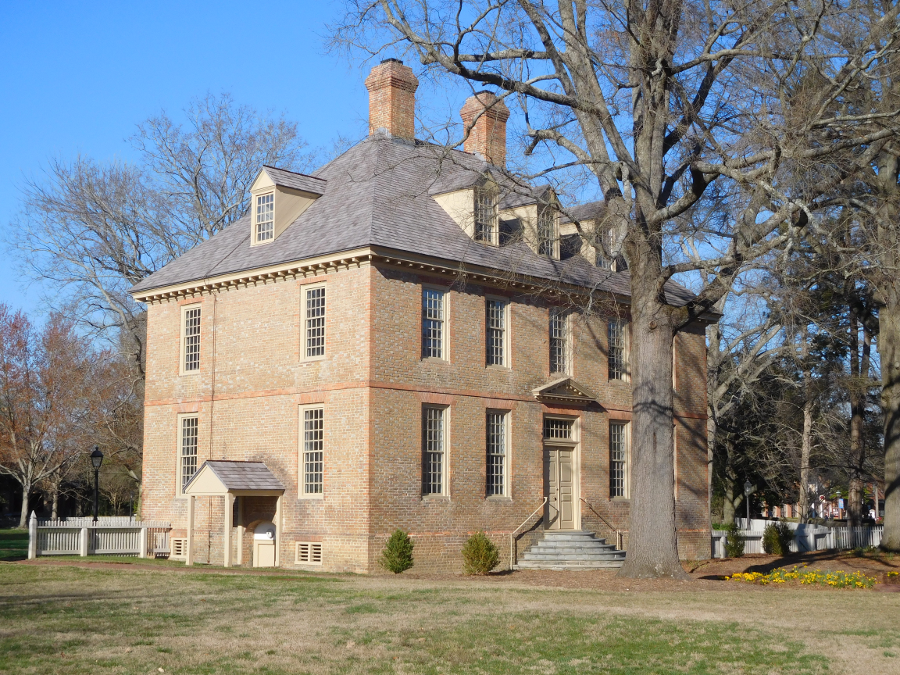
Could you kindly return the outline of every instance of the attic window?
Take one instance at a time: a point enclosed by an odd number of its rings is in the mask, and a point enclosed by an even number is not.
[[[264,195],[257,196],[256,211],[256,241],[261,242],[270,240],[274,238],[274,192]]]
[[[547,205],[538,209],[537,230],[537,251],[539,255],[546,256],[552,258],[558,258],[555,216],[554,210]]]
[[[497,191],[489,188],[480,188],[475,191],[475,208],[474,219],[475,223],[474,234],[474,240],[491,244],[497,243],[498,225],[498,210]]]

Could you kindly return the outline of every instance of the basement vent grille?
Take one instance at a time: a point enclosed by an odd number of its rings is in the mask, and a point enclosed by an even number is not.
[[[171,549],[170,558],[187,558],[187,538],[171,538],[170,543]]]
[[[296,545],[296,564],[309,564],[318,565],[322,564],[322,544],[319,542],[298,542]]]

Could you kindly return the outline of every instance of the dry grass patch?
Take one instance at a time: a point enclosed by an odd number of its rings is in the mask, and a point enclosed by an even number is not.
[[[495,582],[314,575],[236,575],[146,568],[92,569],[43,565],[6,564],[0,568],[0,671],[15,673],[151,673],[285,673],[549,673],[845,673],[855,662],[862,672],[890,672],[900,666],[900,633],[887,618],[900,612],[900,594],[860,593],[849,604],[840,593],[647,592],[639,593],[525,588]],[[827,616],[841,616],[839,627],[822,620]]]

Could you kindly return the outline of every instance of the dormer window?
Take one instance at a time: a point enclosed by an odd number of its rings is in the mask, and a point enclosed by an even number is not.
[[[261,195],[256,198],[256,241],[259,243],[274,239],[274,192],[269,194]]]
[[[477,188],[474,194],[474,237],[475,241],[491,244],[498,244],[498,204],[497,191],[490,188]]]
[[[537,229],[537,253],[542,256],[558,259],[559,255],[558,246],[558,240],[556,224],[556,211],[549,206],[544,206],[538,208]]]

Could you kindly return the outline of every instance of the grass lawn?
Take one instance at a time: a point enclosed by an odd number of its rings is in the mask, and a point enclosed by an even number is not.
[[[28,531],[24,529],[0,529],[0,561],[17,560],[22,560],[27,558],[28,544]]]
[[[78,567],[0,563],[0,672],[21,673],[197,673],[393,673],[453,674],[533,673],[559,675],[580,673],[866,673],[900,672],[900,593],[760,588],[722,582],[721,590],[689,590],[690,584],[659,591],[610,591],[529,587],[516,583],[516,574],[499,581],[299,574],[250,575],[156,567]]]

